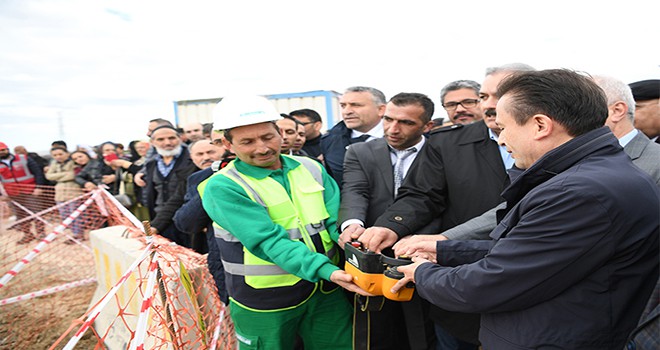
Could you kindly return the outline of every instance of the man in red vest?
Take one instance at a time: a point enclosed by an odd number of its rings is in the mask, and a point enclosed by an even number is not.
[[[13,201],[12,205],[16,214],[16,219],[20,220],[30,215],[23,209],[19,207],[22,206],[33,212],[39,211],[39,199],[35,198],[42,194],[42,190],[36,185],[44,185],[46,180],[43,173],[43,169],[33,160],[22,154],[12,155],[9,151],[8,145],[0,141],[0,178],[5,194]],[[31,225],[29,220],[27,225],[21,225],[16,228],[24,232],[24,236],[16,243],[21,244],[25,244],[35,239],[35,235],[31,230]],[[34,219],[37,236],[43,234],[45,229],[44,223],[38,219]],[[16,205],[17,202],[20,206]]]

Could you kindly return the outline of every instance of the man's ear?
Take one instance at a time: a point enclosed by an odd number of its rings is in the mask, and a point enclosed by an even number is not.
[[[320,132],[320,131],[322,127],[322,123],[320,120],[319,122],[315,122],[314,121],[313,126],[316,132]]]
[[[426,133],[430,132],[432,130],[434,123],[432,120],[427,123],[426,124],[423,129],[423,132]]]
[[[554,129],[555,125],[555,121],[549,117],[545,115],[541,114],[536,115],[532,116],[530,121],[534,124],[535,131],[534,138],[537,139],[541,139],[547,137],[551,135]]]
[[[222,143],[225,148],[233,153],[234,153],[231,143],[224,137],[222,139]]]
[[[617,123],[621,121],[622,119],[627,118],[628,107],[626,103],[622,101],[618,101],[607,108],[610,110],[610,114],[608,118],[611,122],[616,124]]]
[[[385,114],[386,108],[387,106],[385,104],[378,106],[378,115],[382,118]]]

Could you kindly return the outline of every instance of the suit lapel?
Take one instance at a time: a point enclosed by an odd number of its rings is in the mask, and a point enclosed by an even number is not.
[[[625,153],[633,160],[638,159],[641,155],[648,141],[644,140],[645,136],[639,131],[638,134],[629,142],[628,142],[624,148]]]
[[[461,144],[474,143],[480,158],[493,170],[495,174],[498,174],[499,180],[505,181],[506,174],[497,143],[489,137],[487,128],[484,122],[480,122],[479,127],[472,128],[470,134],[464,136],[464,140],[461,141]]]
[[[390,151],[389,147],[384,139],[371,141],[375,146],[369,149],[372,151],[372,156],[375,161],[376,165],[376,170],[382,178],[387,187],[387,191],[393,196],[394,195],[393,184],[393,170],[390,155]]]

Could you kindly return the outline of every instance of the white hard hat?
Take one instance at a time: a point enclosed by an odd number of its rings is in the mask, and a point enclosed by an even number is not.
[[[226,96],[213,108],[213,130],[223,130],[248,125],[277,120],[282,118],[272,103],[265,97],[253,95],[238,95],[234,96]]]

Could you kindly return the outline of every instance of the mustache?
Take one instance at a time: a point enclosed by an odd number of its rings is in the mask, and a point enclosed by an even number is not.
[[[492,117],[496,116],[497,112],[496,114],[496,109],[488,109],[483,113],[487,116]]]

